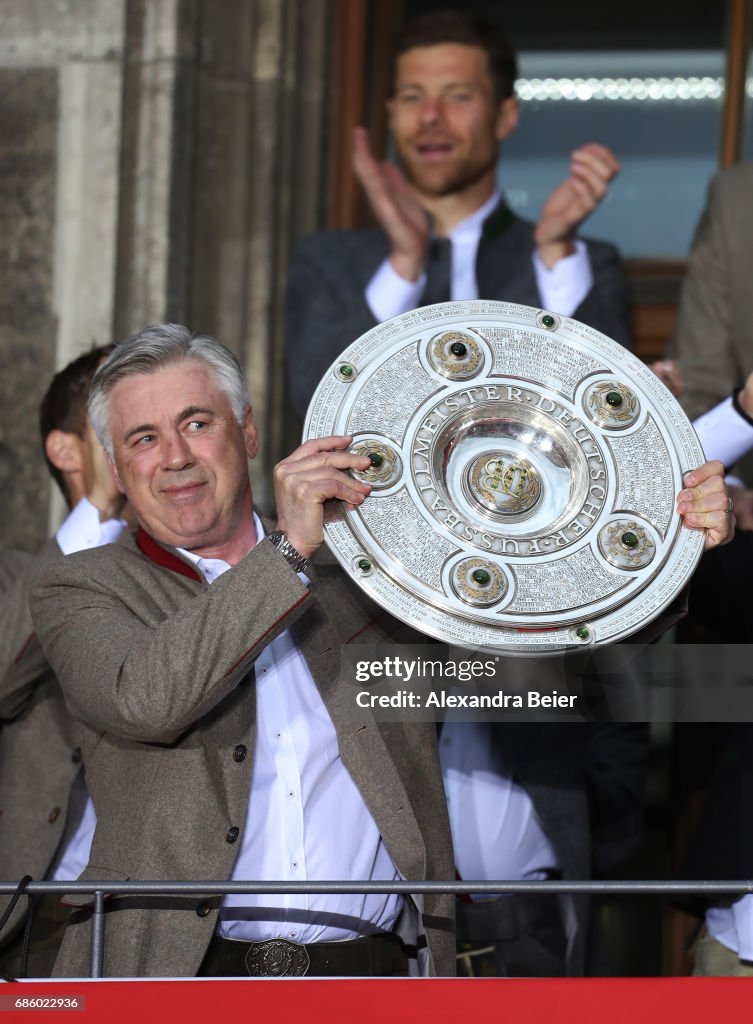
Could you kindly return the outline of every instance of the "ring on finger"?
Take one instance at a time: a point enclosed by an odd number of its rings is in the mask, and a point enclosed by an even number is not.
[[[733,498],[728,495],[727,498],[727,503],[728,501],[727,508],[724,510],[725,514],[729,516],[733,511],[734,505]]]

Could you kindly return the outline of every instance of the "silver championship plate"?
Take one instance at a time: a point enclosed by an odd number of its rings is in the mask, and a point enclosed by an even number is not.
[[[704,462],[703,451],[686,416],[664,385],[640,360],[611,339],[577,321],[526,306],[488,301],[465,301],[425,307],[394,318],[370,330],[347,348],[322,379],[307,412],[303,438],[353,434],[352,451],[369,455],[372,467],[356,476],[372,485],[372,493],[356,511],[332,501],[325,516],[325,540],[347,573],[383,608],[431,637],[484,652],[540,655],[623,640],[657,617],[686,585],[703,550],[703,532],[682,527],[675,503],[686,472]]]

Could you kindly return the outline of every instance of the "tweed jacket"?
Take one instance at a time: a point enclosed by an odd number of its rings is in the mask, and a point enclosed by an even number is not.
[[[285,305],[285,344],[289,390],[295,410],[303,418],[313,393],[328,367],[347,346],[377,324],[365,298],[365,289],[378,267],[389,254],[388,237],[379,229],[322,232],[299,240],[289,271]],[[479,298],[542,306],[533,268],[534,225],[513,215],[502,202],[485,222],[477,253],[476,270]],[[572,315],[629,348],[627,280],[617,250],[608,243],[585,239],[593,277],[593,287]]]
[[[43,657],[41,649],[29,650],[27,657],[22,657],[26,649],[31,647],[33,628],[28,602],[30,581],[34,565],[34,557],[24,552],[0,548],[0,717],[4,720],[12,718],[26,700],[28,689],[43,666]]]
[[[6,550],[0,552],[0,879],[16,882],[27,873],[37,880],[46,877],[63,835],[72,784],[81,767],[81,753],[78,749],[74,726],[65,708],[62,693],[34,634],[28,601],[32,575],[39,559]],[[22,920],[25,904],[22,899],[0,935],[0,942],[6,943]],[[53,540],[39,557],[46,561],[63,557]],[[0,898],[0,915],[10,899],[4,896]]]
[[[193,566],[140,531],[123,545],[75,554],[41,572],[31,606],[41,642],[60,679],[71,711],[84,722],[82,740],[89,788],[98,820],[86,879],[228,879],[240,845],[226,841],[229,827],[245,828],[254,758],[255,724],[254,661],[269,642],[290,627],[325,702],[337,732],[340,755],[370,809],[400,874],[407,879],[453,879],[452,851],[433,724],[375,723],[371,712],[356,707],[354,684],[341,665],[341,644],[415,639],[415,634],[380,612],[349,584],[341,569],[322,555],[307,588],[274,545],[261,541],[243,560],[208,587]],[[105,976],[190,976],[196,974],[216,927],[220,899],[162,898],[156,910],[139,897],[111,899],[106,917]],[[404,938],[418,944],[421,973],[451,974],[454,970],[453,897],[416,897],[408,900],[399,927]],[[88,972],[89,923],[79,911],[68,929],[55,970],[57,976],[81,976]],[[233,756],[240,746],[248,751],[244,759]]]
[[[685,385],[680,401],[689,417],[695,418],[726,398],[753,370],[753,330],[748,313],[750,290],[750,266],[753,259],[753,161],[732,167],[717,174],[710,183],[706,205],[696,230],[681,294],[676,324],[667,352],[679,362]]]

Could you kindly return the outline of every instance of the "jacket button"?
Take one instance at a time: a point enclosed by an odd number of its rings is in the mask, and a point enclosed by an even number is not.
[[[247,750],[246,746],[242,744],[237,744],[233,750],[233,757],[234,761],[239,763],[245,761],[247,754]]]
[[[76,764],[80,763],[82,759],[82,752],[80,746],[72,752],[71,757],[71,761]]]
[[[56,806],[51,809],[48,816],[48,823],[54,823],[59,816],[60,812],[60,808]]]
[[[230,843],[234,843],[237,839],[240,833],[240,829],[235,826],[228,828],[225,837],[226,842]]]
[[[201,917],[205,917],[209,915],[211,909],[207,901],[203,901],[198,904],[196,908],[196,912],[197,916]]]

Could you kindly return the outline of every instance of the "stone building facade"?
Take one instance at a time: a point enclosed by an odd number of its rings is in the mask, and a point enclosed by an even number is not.
[[[285,272],[293,238],[324,223],[328,144],[327,113],[333,0],[20,0],[0,0],[0,431],[0,516],[3,544],[35,551],[56,526],[63,508],[51,488],[38,443],[37,406],[53,371],[92,345],[117,340],[150,323],[170,319],[216,335],[238,354],[247,371],[265,456],[253,468],[256,499],[262,507],[270,503],[270,466],[296,445],[298,425],[285,412],[280,313]]]

